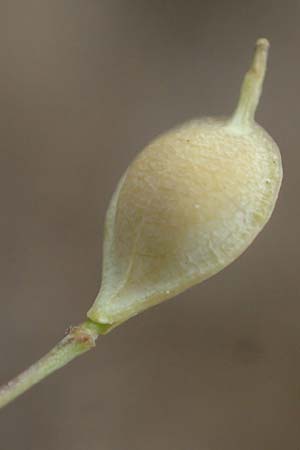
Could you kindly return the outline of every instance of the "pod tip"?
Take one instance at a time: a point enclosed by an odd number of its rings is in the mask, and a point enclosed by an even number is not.
[[[265,38],[259,38],[256,42],[253,59],[250,68],[246,74],[242,85],[239,102],[237,107],[230,122],[230,126],[236,128],[249,128],[249,124],[253,123],[256,109],[260,98],[261,93],[266,70],[269,46],[270,46],[269,41]]]
[[[270,46],[270,41],[269,43],[268,39],[264,38],[258,38],[256,42],[256,46],[257,48],[261,48],[263,50],[268,50]]]

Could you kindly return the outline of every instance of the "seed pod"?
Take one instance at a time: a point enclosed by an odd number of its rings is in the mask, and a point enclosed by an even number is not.
[[[253,62],[243,82],[238,105],[232,117],[195,119],[161,135],[146,147],[131,164],[121,179],[113,196],[106,216],[102,284],[100,291],[87,316],[93,321],[114,326],[147,308],[173,296],[220,271],[238,257],[251,243],[269,219],[276,201],[282,178],[282,168],[279,149],[267,132],[254,121],[254,115],[260,96],[265,73],[269,42],[265,39],[258,39]]]

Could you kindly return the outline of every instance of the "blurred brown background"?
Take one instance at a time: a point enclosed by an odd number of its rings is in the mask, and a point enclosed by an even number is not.
[[[283,450],[300,450],[300,313],[298,272],[300,215],[299,210],[300,54],[299,1],[263,1],[95,0],[76,1],[48,0],[0,0],[0,184],[1,208],[0,231],[0,382],[4,382],[38,358],[62,336],[67,326],[81,322],[100,285],[103,219],[109,199],[119,177],[137,152],[153,137],[172,126],[194,116],[230,113],[235,105],[242,76],[248,67],[256,37],[266,36],[271,42],[269,70],[257,119],[277,141],[282,150],[285,177],[278,204],[271,221],[249,250],[236,262],[214,278],[133,319],[98,342],[97,348],[42,383],[0,413],[0,449],[7,450]]]

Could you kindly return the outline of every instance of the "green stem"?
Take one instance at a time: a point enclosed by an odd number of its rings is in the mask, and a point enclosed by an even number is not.
[[[29,389],[34,385],[58,369],[64,366],[78,356],[93,348],[98,335],[103,333],[102,326],[88,320],[78,326],[72,327],[68,330],[68,334],[47,354],[23,372],[6,384],[0,387],[0,409]]]

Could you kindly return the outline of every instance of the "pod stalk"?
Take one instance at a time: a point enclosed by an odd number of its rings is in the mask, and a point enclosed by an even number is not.
[[[43,357],[5,385],[0,386],[0,409],[9,403],[55,371],[61,368],[80,355],[94,348],[97,337],[105,331],[105,326],[94,323],[90,320],[88,320],[77,326],[69,328],[64,338],[49,352]]]

